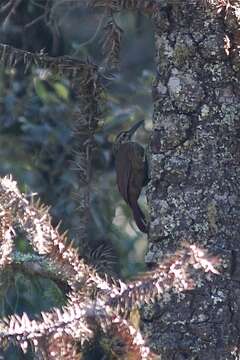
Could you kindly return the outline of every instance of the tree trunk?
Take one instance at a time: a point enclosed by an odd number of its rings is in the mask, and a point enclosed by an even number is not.
[[[154,263],[161,260],[166,254],[174,252],[184,240],[198,245],[223,259],[220,275],[205,279],[195,290],[172,296],[154,306],[143,311],[143,329],[153,349],[164,359],[170,360],[191,359],[205,360],[220,359],[239,359],[240,295],[240,237],[240,189],[238,180],[240,173],[239,163],[240,155],[239,139],[240,123],[239,59],[237,51],[229,41],[233,38],[235,29],[240,28],[233,16],[233,9],[225,7],[216,12],[202,1],[185,1],[173,1],[155,15],[156,60],[157,74],[153,87],[153,94],[155,106],[153,120],[154,127],[150,150],[150,170],[151,180],[148,192],[148,200],[150,208],[150,224],[149,247],[146,257],[146,263]],[[240,10],[240,2],[235,2],[236,12]]]

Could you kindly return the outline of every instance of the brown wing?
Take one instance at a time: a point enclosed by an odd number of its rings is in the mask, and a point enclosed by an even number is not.
[[[136,202],[131,205],[131,206],[133,213],[134,219],[140,231],[146,233],[148,232],[148,228],[145,216],[137,202]]]
[[[145,171],[144,150],[142,146],[134,142],[130,142],[121,144],[118,151],[116,155],[115,162],[117,173],[117,182],[119,191],[124,199],[129,205],[132,209],[135,221],[139,229],[143,232],[147,233],[147,227],[145,218],[144,214],[139,206],[137,201],[139,197],[141,190],[145,180]]]
[[[131,182],[131,187],[128,194],[129,203],[136,202],[140,195],[141,191],[142,188],[144,184],[145,174],[144,153],[144,148],[140,145],[137,143],[132,142],[131,149],[132,154],[131,155],[132,162],[131,165],[132,166],[134,170],[132,171],[130,175],[131,177],[129,181]]]
[[[130,203],[132,198],[133,199],[137,200],[140,194],[141,190],[144,183],[145,175],[144,150],[142,146],[135,142],[130,142],[121,144],[118,151],[116,155],[115,161],[117,176],[117,182],[119,191],[127,203]],[[129,189],[129,183],[131,183],[131,189]]]
[[[147,233],[148,231],[145,216],[138,204],[138,199],[140,195],[141,190],[144,185],[146,175],[145,173],[146,167],[145,169],[144,148],[140,144],[136,143],[132,143],[132,157],[134,164],[132,161],[132,166],[134,167],[134,171],[131,172],[129,182],[131,183],[131,187],[129,187],[128,194],[128,200],[133,212],[134,219],[138,227],[142,232]]]
[[[132,163],[131,162],[131,154],[129,154],[129,150],[131,153],[131,148],[130,143],[123,143],[125,144],[121,144],[115,158],[115,162],[117,178],[117,183],[119,191],[122,196],[127,203],[128,203],[128,189],[131,170]]]

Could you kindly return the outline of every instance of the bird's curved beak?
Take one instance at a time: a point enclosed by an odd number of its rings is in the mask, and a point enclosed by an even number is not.
[[[128,131],[130,138],[131,138],[136,131],[144,122],[144,120],[142,120],[138,122],[131,127]]]

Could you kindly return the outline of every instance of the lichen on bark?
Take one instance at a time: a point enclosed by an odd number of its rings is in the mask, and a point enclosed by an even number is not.
[[[198,289],[179,296],[175,295],[164,302],[143,310],[143,328],[151,343],[154,350],[161,354],[161,359],[196,359],[200,360],[213,359],[237,359],[239,355],[239,316],[240,312],[239,260],[240,207],[239,166],[239,116],[240,112],[239,59],[239,48],[234,47],[234,39],[240,27],[237,16],[240,12],[240,3],[235,1],[230,9],[219,9],[220,1],[207,1],[208,5],[200,1],[165,1],[165,5],[154,17],[157,73],[153,85],[154,112],[153,117],[153,131],[150,149],[150,173],[151,181],[147,192],[150,211],[150,222],[149,245],[146,262],[153,263],[160,261],[168,253],[178,249],[182,241],[198,244],[222,257],[226,261],[221,275],[213,281],[203,280]],[[232,46],[229,51],[224,46],[227,33],[230,37]]]

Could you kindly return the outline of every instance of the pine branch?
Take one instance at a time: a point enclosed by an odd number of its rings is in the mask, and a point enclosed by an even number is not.
[[[108,8],[113,10],[114,11],[120,11],[124,9],[131,10],[139,10],[146,14],[152,15],[156,10],[158,6],[158,1],[156,0],[88,0],[88,6],[93,7],[108,7]]]
[[[81,358],[79,353],[77,344],[71,336],[66,334],[52,334],[51,336],[42,338],[38,341],[38,348],[37,352],[38,354],[38,358],[41,358],[49,360],[61,359],[62,360],[80,360]]]
[[[65,333],[82,343],[93,336],[93,333],[87,324],[87,316],[92,313],[92,308],[85,304],[77,305],[72,306],[67,306],[60,310],[57,307],[50,312],[42,312],[41,315],[40,320],[30,320],[27,314],[25,313],[21,316],[15,314],[0,321],[0,340],[7,339],[9,342],[19,344],[24,352],[27,350],[29,341],[31,342],[37,352],[38,348],[38,343],[39,339],[46,338],[51,335],[60,336]]]
[[[98,124],[98,121],[102,114],[101,107],[103,102],[102,99],[102,88],[99,75],[95,69],[88,72],[83,82],[79,85],[78,79],[73,79],[72,84],[77,102],[77,107],[75,110],[73,117],[72,129],[73,141],[73,151],[74,159],[72,163],[72,168],[78,177],[78,186],[73,195],[76,201],[76,209],[79,216],[79,226],[77,230],[77,236],[78,242],[90,242],[88,234],[91,221],[90,208],[91,177],[92,169],[92,152],[94,145],[93,136]]]
[[[77,304],[65,306],[62,310],[55,309],[51,312],[41,313],[41,320],[30,320],[25,312],[21,317],[14,315],[0,321],[0,340],[7,340],[10,342],[19,344],[24,352],[27,350],[30,341],[36,352],[42,349],[47,352],[51,349],[55,352],[66,336],[71,343],[70,351],[76,351],[74,345],[76,341],[83,343],[90,340],[93,336],[94,331],[99,331],[99,329],[110,339],[114,337],[119,339],[123,344],[120,355],[124,358],[132,354],[136,360],[146,360],[151,358],[151,354],[149,349],[146,345],[139,331],[135,330],[128,322],[115,315],[108,314],[104,307],[91,303],[88,299],[88,303]],[[120,351],[116,347],[115,352]]]
[[[199,285],[196,275],[191,273],[193,269],[200,269],[204,272],[209,272],[215,274],[219,274],[218,270],[214,267],[220,264],[219,258],[209,256],[207,252],[193,245],[185,244],[183,249],[178,251],[173,255],[163,260],[163,261],[154,271],[141,275],[138,280],[130,282],[122,285],[120,294],[112,294],[110,298],[106,300],[105,305],[110,307],[111,310],[117,311],[118,314],[124,314],[128,313],[135,308],[147,303],[156,301],[156,299],[164,301],[165,295],[171,291],[178,293],[192,289]]]
[[[120,58],[120,52],[121,40],[123,31],[116,23],[113,18],[108,21],[108,22],[104,29],[105,31],[104,37],[102,41],[102,49],[105,59],[105,64],[111,68],[115,68],[117,69],[119,68]]]
[[[12,255],[14,248],[14,243],[13,239],[15,236],[15,231],[14,231],[12,226],[13,220],[11,212],[2,210],[0,214],[0,269],[2,269],[8,265],[12,262]]]
[[[106,336],[106,341],[105,348],[109,348],[109,352],[114,358],[119,359],[145,360],[157,359],[156,355],[152,353],[142,337],[141,333],[137,330],[126,320],[118,316],[116,317],[110,317],[106,317],[101,319],[101,329]]]
[[[52,269],[56,269],[58,277],[67,278],[69,286],[73,288],[78,287],[86,281],[88,281],[88,287],[94,286],[100,289],[110,290],[112,285],[107,279],[103,280],[93,268],[89,266],[80,258],[76,248],[67,239],[66,233],[60,235],[58,228],[54,228],[51,224],[51,217],[49,213],[49,208],[35,204],[29,204],[28,200],[18,190],[16,182],[10,177],[0,178],[0,210],[2,214],[6,214],[10,213],[12,217],[12,227],[20,230],[25,233],[26,237],[33,247],[36,252],[41,255],[45,255],[53,265]]]
[[[53,74],[62,75],[70,78],[68,79],[77,78],[78,82],[81,82],[81,78],[84,82],[84,80],[89,77],[89,72],[93,72],[97,71],[97,66],[89,63],[90,62],[84,62],[77,59],[65,56],[59,57],[50,57],[42,53],[36,54],[23,50],[18,49],[13,47],[9,45],[0,43],[0,60],[4,66],[9,67],[16,67],[20,63],[24,65],[25,73],[32,66],[37,66],[37,67],[46,69]]]
[[[10,178],[6,177],[0,180],[0,208],[2,213],[12,213],[12,227],[16,227],[25,232],[27,238],[38,253],[47,256],[47,258],[57,264],[57,268],[61,267],[63,272],[67,274],[69,285],[74,288],[73,284],[77,283],[82,284],[87,281],[88,286],[92,285],[104,291],[104,296],[110,291],[108,306],[115,307],[122,303],[128,301],[127,306],[131,310],[131,303],[138,301],[148,301],[149,297],[153,298],[154,294],[160,295],[167,289],[175,287],[177,291],[182,291],[190,288],[194,285],[189,278],[188,271],[188,267],[199,268],[207,272],[218,273],[214,266],[219,261],[215,258],[209,258],[205,252],[194,245],[186,245],[174,255],[163,261],[155,271],[147,274],[138,281],[131,282],[127,285],[120,281],[114,284],[115,292],[113,292],[113,282],[106,276],[105,280],[99,276],[95,270],[86,264],[80,257],[73,245],[68,243],[66,234],[59,235],[58,228],[53,228],[51,224],[51,218],[47,208],[38,206],[30,205],[27,200],[19,191],[16,183]]]
[[[81,291],[69,293],[69,302],[61,309],[54,309],[50,312],[43,312],[39,320],[30,320],[26,313],[21,316],[13,315],[0,321],[0,342],[6,340],[20,345],[25,352],[30,340],[36,351],[41,351],[41,344],[45,344],[44,350],[57,348],[61,343],[61,336],[70,336],[72,340],[69,350],[72,355],[75,350],[75,342],[84,343],[92,338],[99,328],[108,338],[115,337],[124,343],[124,354],[134,354],[133,359],[150,359],[150,350],[145,345],[140,333],[137,332],[121,317],[133,309],[142,305],[159,299],[163,301],[166,294],[172,290],[177,293],[192,289],[203,284],[196,278],[201,268],[202,272],[219,274],[215,268],[220,262],[216,257],[212,257],[194,245],[185,244],[183,248],[163,261],[155,271],[145,274],[137,280],[131,281],[127,284],[109,277],[100,277],[97,272],[82,260],[73,246],[67,244],[66,235],[60,235],[58,229],[54,229],[51,224],[51,218],[47,208],[39,205],[29,204],[27,200],[19,191],[15,182],[10,178],[0,179],[0,208],[2,216],[2,224],[6,224],[8,219],[12,219],[5,228],[17,228],[25,232],[27,238],[38,253],[43,254],[60,270],[58,275],[64,277],[72,289],[79,287]],[[48,346],[45,341],[48,337],[52,339]],[[3,237],[3,240],[7,242],[9,238]],[[4,235],[4,227],[0,229]]]

